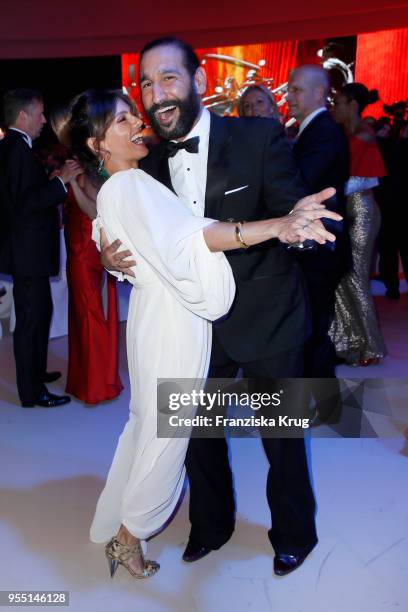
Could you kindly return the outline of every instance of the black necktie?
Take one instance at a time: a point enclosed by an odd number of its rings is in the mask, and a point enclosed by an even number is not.
[[[179,150],[184,149],[190,153],[198,153],[199,143],[200,138],[198,136],[180,142],[166,141],[165,146],[164,152],[165,156],[170,157],[174,157]]]

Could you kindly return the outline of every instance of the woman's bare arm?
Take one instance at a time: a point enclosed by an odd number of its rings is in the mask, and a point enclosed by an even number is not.
[[[245,223],[240,226],[240,233],[236,229],[237,223],[216,222],[203,230],[203,234],[208,247],[212,251],[224,251],[243,248],[242,239],[246,246],[252,246],[274,238],[288,244],[308,240],[313,240],[320,244],[335,240],[335,236],[326,230],[319,220],[323,218],[329,218],[339,221],[343,218],[336,213],[327,210],[321,203],[336,193],[334,189],[330,188],[302,199],[291,213],[283,217]]]
[[[97,190],[87,178],[83,175],[79,175],[81,176],[70,181],[71,186],[77,203],[81,210],[92,220],[97,217],[96,202]]]
[[[334,195],[335,191],[332,187],[315,194],[304,198],[298,202],[291,213],[283,217],[245,223],[240,228],[242,238],[247,246],[255,245],[271,239],[276,238],[285,243],[290,244],[307,240],[314,240],[323,245],[327,240],[334,241],[336,237],[326,230],[320,220],[322,218],[329,218],[340,221],[342,217],[336,213],[327,210],[321,203]],[[222,222],[216,221],[203,230],[204,238],[209,249],[214,252],[231,250],[243,248],[243,244],[237,239],[236,223]],[[119,251],[121,244],[118,239],[110,246],[102,229],[101,232],[101,262],[106,269],[134,276],[132,268],[136,261],[128,259],[133,256],[129,250]]]

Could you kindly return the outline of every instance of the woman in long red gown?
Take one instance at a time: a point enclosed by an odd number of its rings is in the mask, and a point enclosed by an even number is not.
[[[98,189],[86,175],[81,175],[76,182],[72,183],[65,207],[65,233],[67,256],[67,275],[69,294],[68,319],[68,338],[69,352],[66,391],[86,403],[93,404],[115,398],[123,388],[118,372],[118,324],[117,315],[116,280],[111,275],[107,275],[107,313],[105,318],[102,300],[102,289],[105,272],[101,264],[95,243],[91,240],[92,220],[96,215],[96,196]]]

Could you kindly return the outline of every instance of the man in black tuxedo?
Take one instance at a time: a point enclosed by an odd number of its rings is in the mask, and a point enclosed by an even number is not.
[[[291,72],[288,84],[288,99],[289,113],[299,122],[299,132],[293,148],[303,181],[310,190],[314,192],[332,186],[336,188],[336,195],[326,202],[327,208],[345,216],[344,186],[348,178],[349,168],[348,144],[344,132],[327,111],[326,103],[329,92],[329,81],[327,73],[323,68],[313,65],[305,65],[297,68]],[[337,284],[349,265],[349,255],[342,223],[324,219],[323,224],[336,234],[336,242],[323,245],[315,244],[313,249],[300,253],[298,259],[305,276],[310,299],[312,322],[312,333],[306,344],[304,377],[328,378],[335,377],[335,351],[328,332],[334,315],[335,291]]]
[[[206,85],[205,75],[191,47],[176,39],[161,39],[146,46],[140,56],[140,82],[144,107],[153,128],[163,139],[142,163],[142,168],[173,190],[193,213],[221,220],[255,220],[286,215],[307,192],[298,177],[296,165],[280,124],[276,120],[221,118],[211,114],[202,107],[200,95],[204,93]],[[213,344],[209,377],[234,377],[241,366],[245,377],[281,378],[303,376],[303,345],[309,330],[302,278],[291,254],[276,239],[258,246],[226,253],[234,273],[237,289],[236,301],[226,319],[214,325]],[[315,526],[315,501],[310,483],[303,439],[265,439],[263,443],[270,465],[267,490],[273,521],[269,536],[276,553],[274,567],[277,574],[285,574],[298,567],[317,542]],[[192,525],[189,542],[183,556],[184,561],[195,561],[226,543],[234,530],[235,509],[232,479],[225,439],[196,439],[190,441],[186,462],[190,486],[190,518]],[[103,247],[102,262],[109,269],[127,271],[132,262],[123,260],[130,252],[115,253],[118,243]],[[306,228],[312,233],[323,228],[319,222]]]
[[[58,396],[48,392],[43,382],[51,382],[61,375],[57,372],[46,373],[48,340],[52,309],[49,277],[59,273],[59,216],[57,207],[66,197],[66,183],[81,170],[75,162],[65,164],[59,176],[49,180],[40,162],[31,149],[33,140],[38,137],[45,122],[43,102],[40,93],[25,89],[8,91],[4,97],[4,119],[8,127],[6,136],[0,143],[0,213],[2,228],[0,239],[0,272],[12,275],[16,323],[13,339],[18,392],[23,407],[43,406],[47,408],[65,404],[71,400],[68,396]]]

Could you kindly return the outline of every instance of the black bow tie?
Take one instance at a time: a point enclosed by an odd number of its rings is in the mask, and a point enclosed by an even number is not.
[[[197,136],[180,142],[166,141],[165,144],[164,154],[168,157],[174,157],[179,150],[184,149],[190,153],[198,153],[199,143],[200,138]]]

